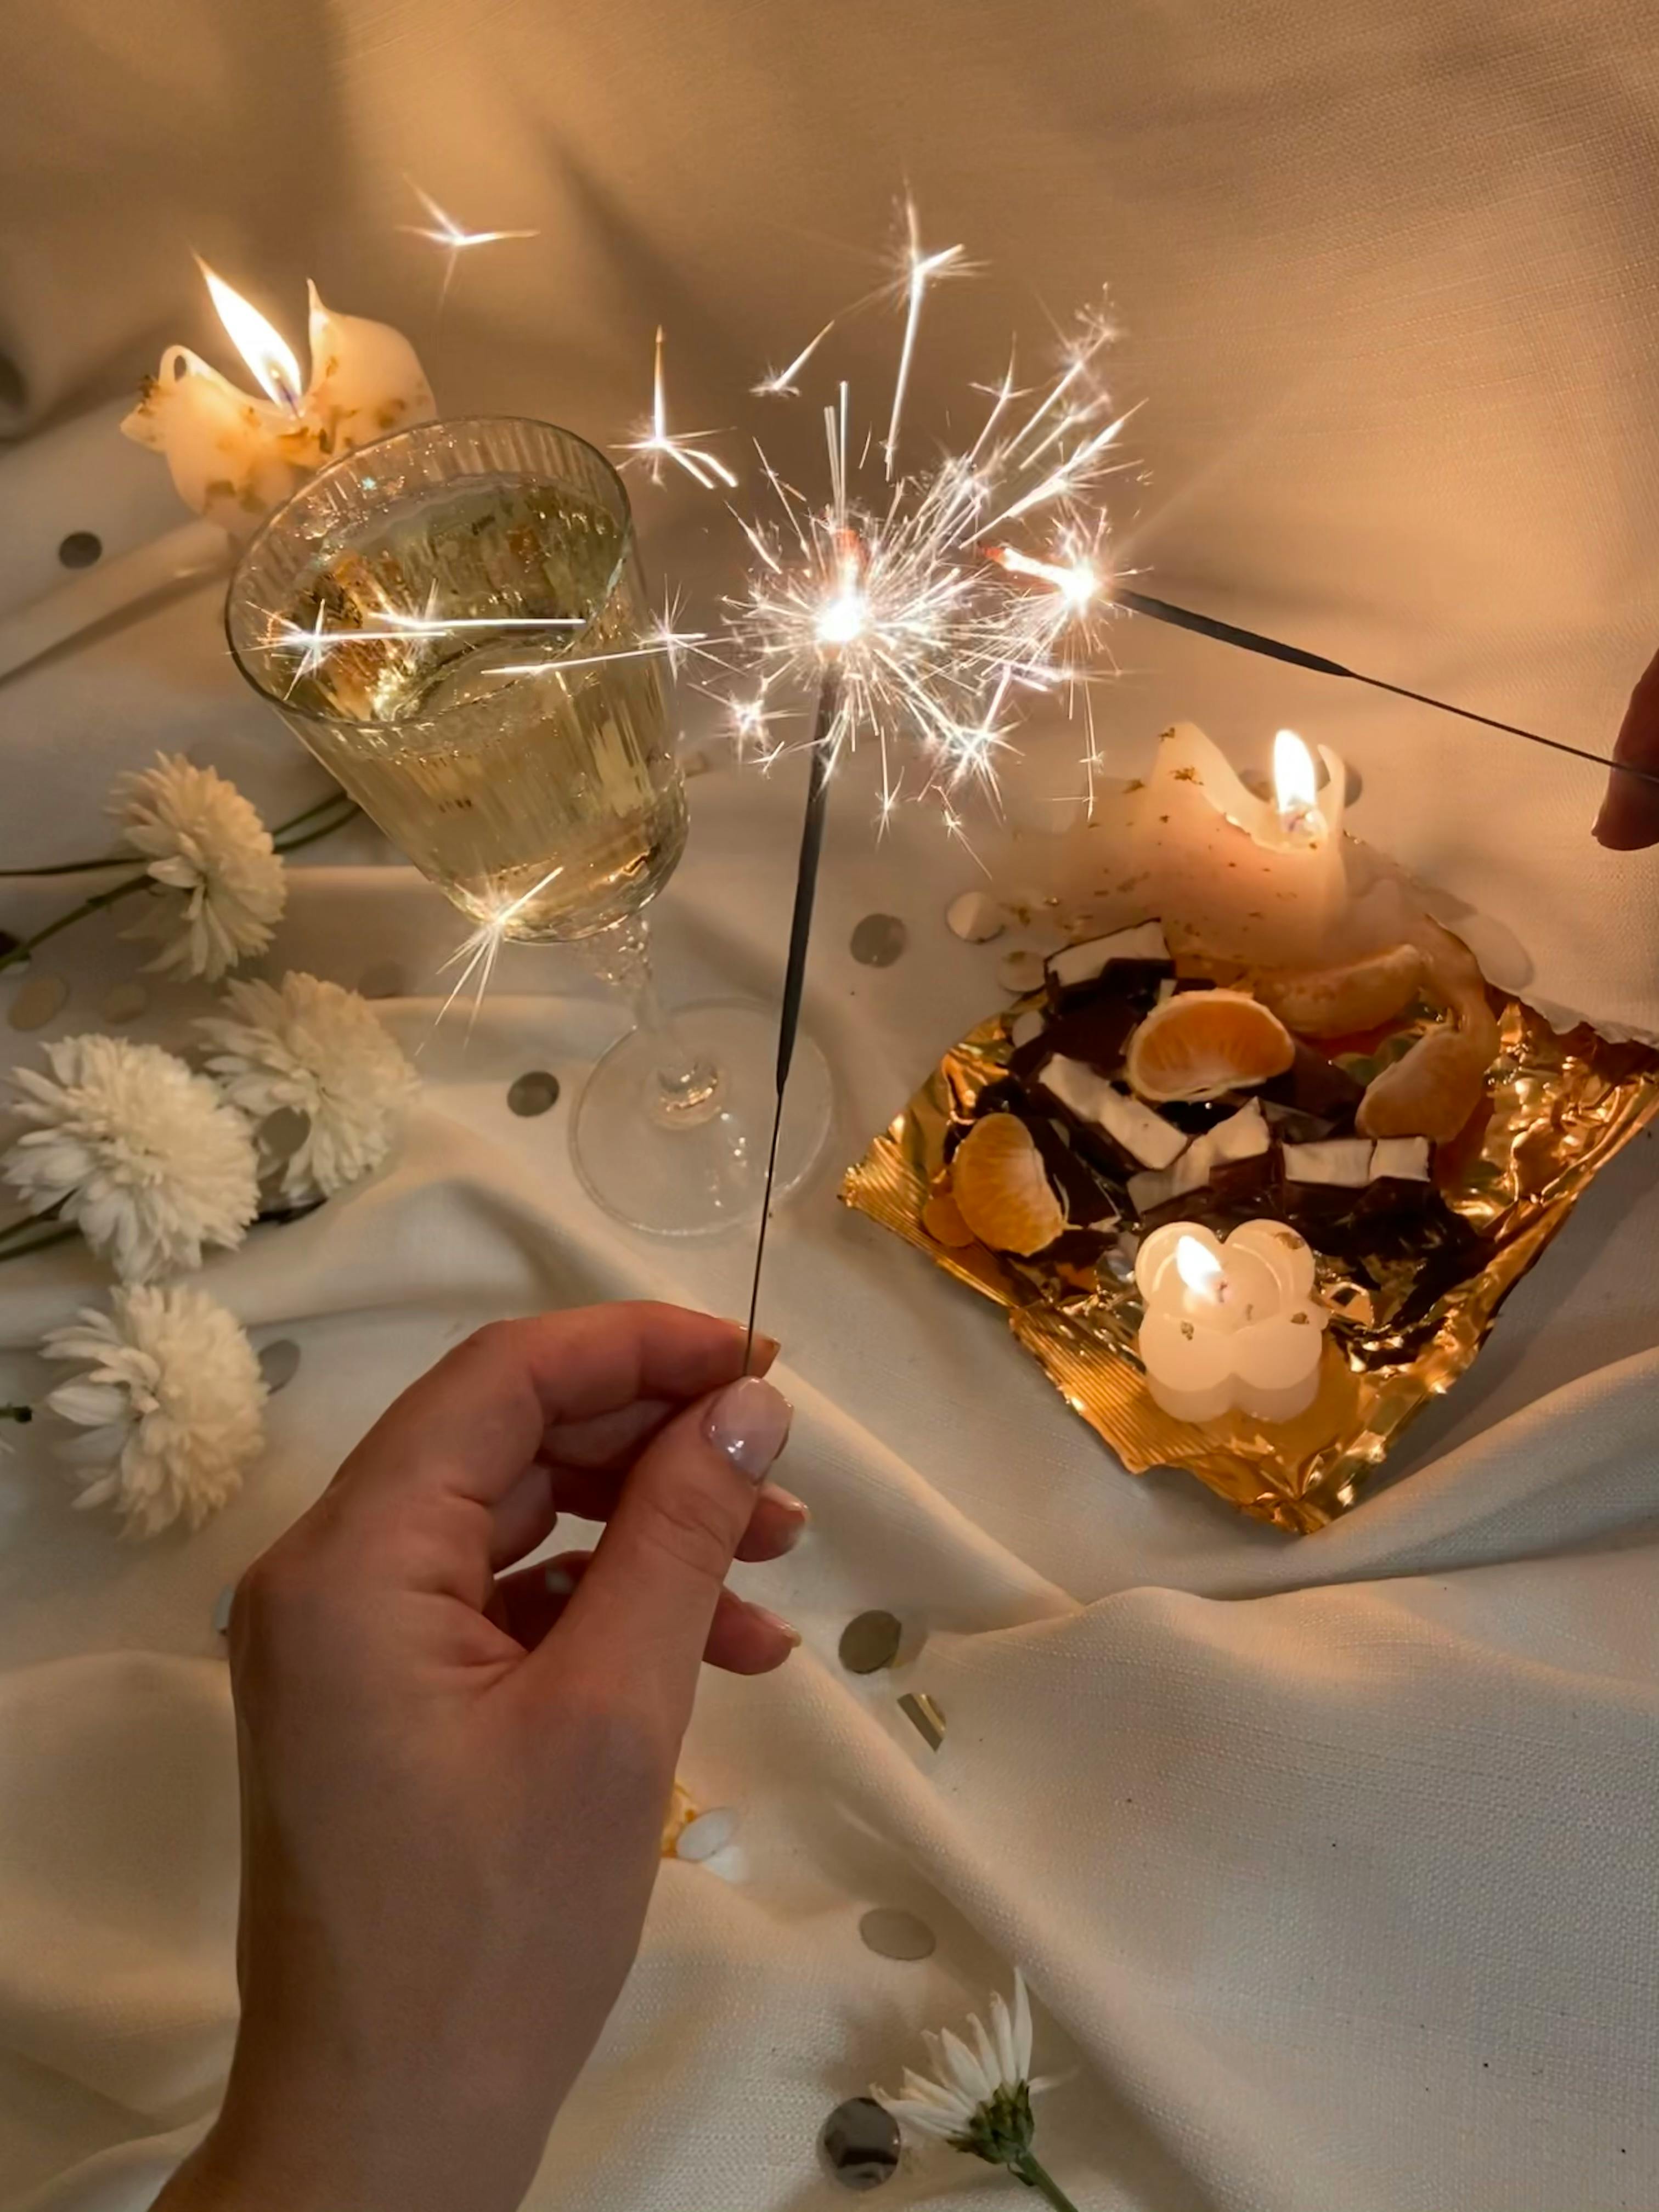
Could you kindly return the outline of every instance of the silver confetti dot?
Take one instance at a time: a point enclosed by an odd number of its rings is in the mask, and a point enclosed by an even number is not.
[[[258,1363],[269,1392],[275,1395],[291,1382],[298,1370],[301,1356],[299,1346],[291,1340],[278,1340],[263,1346],[258,1354]]]
[[[891,1666],[897,1655],[902,1635],[902,1623],[890,1613],[876,1610],[861,1613],[848,1623],[839,1640],[838,1653],[842,1667],[854,1674],[870,1674]]]
[[[820,2158],[831,2178],[847,2190],[861,2192],[877,2188],[891,2179],[900,2163],[900,2133],[897,2123],[885,2109],[869,2096],[848,2099],[830,2113],[818,2136]]]
[[[8,1011],[8,1020],[14,1029],[24,1031],[38,1030],[51,1021],[63,1007],[69,997],[69,985],[61,975],[43,973],[25,981],[13,998]]]
[[[560,1092],[559,1079],[547,1071],[532,1071],[517,1078],[509,1087],[507,1096],[509,1110],[521,1117],[534,1117],[548,1112],[557,1101]]]
[[[872,914],[866,916],[854,927],[849,946],[854,958],[862,964],[881,969],[891,965],[904,953],[908,942],[908,928],[901,918],[889,915]]]
[[[105,994],[100,1003],[100,1012],[105,1019],[115,1024],[122,1024],[136,1019],[146,1011],[149,1003],[149,993],[144,986],[134,981],[116,983]]]
[[[878,1955],[897,1961],[918,1961],[931,1956],[937,1948],[937,1938],[930,1927],[915,1914],[898,1908],[876,1908],[864,1913],[859,1923],[860,1936],[866,1948]]]
[[[375,963],[364,971],[357,986],[360,995],[370,999],[395,998],[405,995],[405,976],[404,969],[398,962],[389,960]]]
[[[733,1808],[720,1806],[695,1817],[681,1832],[675,1844],[675,1855],[681,1860],[696,1863],[706,1861],[731,1844],[738,1830],[738,1816]]]
[[[932,1750],[937,1751],[942,1744],[945,1729],[945,1716],[927,1692],[906,1692],[897,1700],[899,1707]]]

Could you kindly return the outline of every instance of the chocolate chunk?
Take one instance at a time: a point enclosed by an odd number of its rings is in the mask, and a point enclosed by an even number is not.
[[[1286,1144],[1306,1144],[1323,1142],[1334,1134],[1335,1124],[1329,1120],[1270,1100],[1264,1105],[1264,1111],[1276,1134]]]
[[[1139,1009],[1124,1000],[1106,1000],[1079,1006],[1051,1020],[1039,1036],[1015,1051],[1009,1062],[1012,1073],[1028,1082],[1037,1075],[1044,1060],[1055,1054],[1083,1062],[1107,1077],[1116,1074],[1121,1066],[1125,1045],[1140,1018]]]
[[[1051,973],[1048,981],[1048,1002],[1054,1013],[1064,1013],[1085,1006],[1116,1001],[1132,1007],[1138,1013],[1145,1013],[1157,1002],[1160,984],[1176,975],[1173,963],[1167,960],[1145,959],[1118,959],[1109,962],[1097,976],[1070,985],[1057,982]]]
[[[1217,1125],[1226,1121],[1249,1103],[1253,1093],[1236,1090],[1212,1099],[1161,1102],[1157,1111],[1189,1137],[1202,1136]]]
[[[1301,1039],[1296,1039],[1294,1060],[1290,1069],[1259,1087],[1260,1097],[1329,1123],[1325,1135],[1345,1134],[1352,1130],[1357,1109],[1365,1089],[1346,1070]]]
[[[1036,1144],[1050,1181],[1065,1208],[1069,1224],[1082,1226],[1117,1218],[1118,1206],[1085,1159],[1079,1157],[1056,1124],[1046,1116],[1027,1113],[1023,1117]]]
[[[1110,1245],[1112,1239],[1097,1230],[1088,1228],[1073,1228],[1064,1232],[1043,1250],[1042,1257],[1046,1261],[1085,1268],[1097,1265]]]

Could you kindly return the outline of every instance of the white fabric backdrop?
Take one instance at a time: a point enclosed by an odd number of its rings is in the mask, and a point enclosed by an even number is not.
[[[534,2201],[622,2212],[805,2212],[841,2203],[811,2159],[821,2118],[1021,1958],[1041,1997],[1043,2063],[1079,2067],[1042,2121],[1052,2162],[1085,2207],[1607,2209],[1657,2200],[1654,1422],[1659,1216],[1645,1141],[1613,1167],[1510,1306],[1474,1373],[1412,1434],[1397,1483],[1335,1530],[1295,1546],[1238,1521],[1180,1477],[1124,1478],[1006,1340],[1000,1318],[814,1188],[782,1220],[768,1295],[800,1417],[787,1473],[817,1515],[807,1547],[754,1583],[807,1631],[781,1682],[708,1683],[684,1765],[699,1798],[741,1808],[746,1878],[667,1868],[638,1977],[558,2132]],[[903,172],[928,228],[998,264],[930,308],[917,421],[1001,355],[1007,325],[1112,280],[1151,478],[1122,519],[1158,588],[1583,743],[1604,745],[1654,626],[1653,155],[1659,69],[1644,6],[1462,0],[912,5],[441,9],[423,0],[298,0],[277,19],[203,1],[0,4],[0,405],[33,430],[125,388],[171,337],[219,356],[185,252],[196,245],[295,329],[300,278],[414,331],[450,406],[532,408],[610,439],[642,401],[651,325],[666,318],[684,421],[734,422],[731,396],[866,284]],[[465,1053],[456,1025],[426,1046],[427,1096],[397,1169],[370,1189],[209,1271],[243,1318],[303,1351],[248,1492],[198,1538],[134,1552],[67,1508],[35,1434],[0,1477],[0,2197],[131,2212],[210,2109],[232,2025],[233,1797],[215,1595],[304,1503],[384,1401],[459,1332],[498,1311],[641,1290],[736,1309],[747,1281],[743,1243],[672,1248],[617,1234],[586,1207],[564,1163],[562,1120],[514,1121],[505,1086],[538,1063],[574,1082],[616,1020],[552,955],[513,957]],[[1359,829],[1510,924],[1531,946],[1545,994],[1654,1029],[1652,864],[1590,848],[1591,772],[1136,625],[1108,729],[1125,773],[1164,720],[1189,714],[1254,757],[1279,720],[1339,745],[1364,772]],[[311,793],[307,766],[235,688],[205,592],[0,688],[0,864],[92,849],[108,775],[163,743],[199,745],[279,815]],[[854,782],[837,805],[811,1007],[843,1086],[836,1165],[894,1110],[940,1046],[995,1001],[994,951],[957,945],[939,919],[966,868],[925,823],[878,850]],[[661,915],[671,989],[774,988],[798,792],[717,773],[696,783],[694,848]],[[349,981],[395,957],[413,994],[389,1013],[412,1046],[455,920],[399,871],[307,870],[277,955]],[[52,580],[55,544],[141,461],[63,430],[54,501],[20,489],[39,440],[0,465],[11,599]],[[93,1279],[58,1255],[0,1275],[0,1392],[40,1387],[26,1347]],[[539,224],[543,240],[464,266],[441,322],[404,169],[474,223]],[[705,506],[669,487],[640,501],[655,567],[708,582],[724,557]],[[854,1682],[834,1661],[841,1626],[885,1603],[926,1643],[898,1678]],[[869,1903],[910,1905],[942,1938],[926,1966],[878,1961],[855,1934]],[[131,957],[96,926],[63,943],[75,1027]],[[941,2153],[879,2200],[964,2205],[998,2180]],[[848,957],[852,924],[874,908],[907,918],[912,949],[879,974]],[[883,392],[895,330],[876,316],[851,325],[842,359]],[[951,1720],[937,1758],[894,1712],[902,1687],[927,1688]]]

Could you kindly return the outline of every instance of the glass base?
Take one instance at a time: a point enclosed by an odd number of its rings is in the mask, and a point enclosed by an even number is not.
[[[673,1037],[689,1060],[717,1074],[715,1087],[665,1093],[659,1074],[665,1041],[661,1034],[635,1029],[599,1060],[580,1094],[571,1125],[571,1155],[579,1179],[594,1202],[629,1226],[665,1236],[695,1236],[759,1221],[775,1108],[777,1012],[750,1001],[715,1000],[673,1010]],[[786,1097],[774,1188],[774,1205],[804,1182],[823,1151],[834,1116],[830,1070],[821,1052],[804,1030],[798,1036]]]

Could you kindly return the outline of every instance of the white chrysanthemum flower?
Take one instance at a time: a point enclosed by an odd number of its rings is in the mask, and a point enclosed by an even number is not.
[[[238,1492],[245,1467],[262,1449],[266,1388],[249,1340],[230,1313],[196,1288],[178,1285],[115,1291],[110,1313],[85,1308],[76,1322],[49,1332],[40,1348],[45,1358],[80,1362],[87,1371],[55,1387],[45,1402],[53,1413],[88,1432],[59,1449],[59,1456],[77,1470],[81,1509],[108,1504],[123,1516],[128,1534],[151,1537],[182,1517],[194,1529]]]
[[[149,859],[148,873],[160,889],[131,935],[163,940],[150,969],[216,981],[245,956],[264,950],[286,903],[284,866],[258,811],[234,785],[210,768],[198,767],[181,756],[161,755],[153,768],[118,779],[113,804],[128,842]]]
[[[93,1033],[57,1040],[44,1046],[52,1076],[21,1068],[11,1076],[20,1117],[31,1125],[0,1158],[0,1176],[37,1215],[57,1210],[125,1282],[140,1282],[200,1266],[204,1244],[231,1248],[240,1243],[259,1206],[258,1160],[250,1127],[208,1078],[158,1047]]]
[[[213,1047],[209,1064],[233,1103],[258,1125],[286,1109],[304,1117],[307,1133],[285,1162],[281,1188],[289,1199],[333,1194],[370,1172],[383,1161],[398,1135],[418,1079],[412,1066],[362,997],[337,984],[295,970],[277,988],[258,980],[232,983],[224,994],[229,1014],[200,1018],[196,1024]]]

